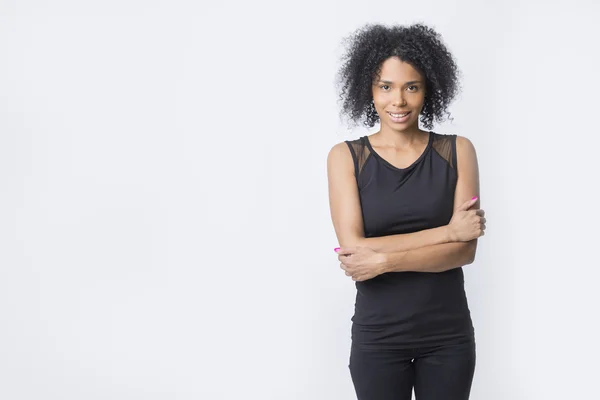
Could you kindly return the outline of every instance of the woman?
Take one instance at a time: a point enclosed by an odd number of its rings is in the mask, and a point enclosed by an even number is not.
[[[331,149],[327,161],[331,217],[341,248],[336,248],[341,267],[356,283],[357,293],[352,328],[352,342],[349,367],[358,400],[410,400],[413,387],[417,400],[468,400],[475,367],[475,337],[464,288],[463,266],[474,262],[478,238],[485,233],[484,211],[479,208],[479,182],[476,152],[471,142],[462,136],[440,134],[430,131],[434,121],[443,121],[449,105],[458,91],[458,68],[438,33],[428,27],[418,24],[410,26],[367,25],[350,36],[348,49],[339,73],[343,114],[372,128],[378,121],[381,127],[375,134],[339,143]],[[426,130],[419,129],[419,119]]]

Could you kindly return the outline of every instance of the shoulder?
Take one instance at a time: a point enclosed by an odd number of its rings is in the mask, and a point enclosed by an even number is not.
[[[362,151],[365,146],[365,142],[363,137],[357,139],[351,140],[346,140],[336,144],[330,149],[329,153],[329,157],[336,157],[345,158],[352,157],[358,154]]]
[[[351,153],[351,149],[353,141],[343,141],[332,146],[332,147],[329,151],[327,159],[327,163],[330,168],[334,167],[339,168],[344,166],[353,168],[353,154]]]
[[[466,148],[474,148],[472,142],[466,137],[460,135],[454,134],[445,134],[441,133],[433,132],[434,137],[434,141],[438,141],[447,142],[455,141],[457,147]]]
[[[453,135],[456,136],[456,146],[458,151],[466,152],[475,151],[475,148],[471,140],[466,137],[458,135]]]
[[[466,167],[477,168],[477,157],[476,150],[471,140],[464,136],[456,135],[456,154],[458,167]]]
[[[350,156],[348,143],[345,141],[343,141],[332,146],[328,154],[328,158],[343,158],[347,156]]]

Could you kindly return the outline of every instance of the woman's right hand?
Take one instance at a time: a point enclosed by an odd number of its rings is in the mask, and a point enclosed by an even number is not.
[[[485,211],[481,209],[468,210],[476,203],[477,198],[473,198],[465,203],[455,210],[448,227],[451,242],[463,242],[470,241],[484,235],[486,227]]]

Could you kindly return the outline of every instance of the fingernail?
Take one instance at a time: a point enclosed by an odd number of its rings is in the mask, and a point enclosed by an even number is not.
[[[476,196],[471,199],[471,200],[475,200],[479,197]]]
[[[334,248],[334,251],[337,252],[341,249],[338,247],[339,248]]]

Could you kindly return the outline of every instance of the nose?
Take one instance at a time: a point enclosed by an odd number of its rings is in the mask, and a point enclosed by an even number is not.
[[[400,88],[397,94],[394,98],[393,101],[393,105],[396,107],[402,107],[406,105],[406,102],[404,97],[404,93],[402,89]]]

